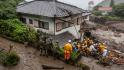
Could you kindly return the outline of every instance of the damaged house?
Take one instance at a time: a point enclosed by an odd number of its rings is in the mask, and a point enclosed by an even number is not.
[[[33,1],[24,3],[17,6],[17,10],[16,10],[18,14],[21,21],[26,24],[36,29],[38,29],[42,31],[43,32],[45,32],[52,35],[57,35],[61,34],[65,32],[69,32],[70,33],[74,36],[77,37],[77,32],[78,32],[80,28],[80,24],[84,21],[83,20],[82,14],[84,10],[82,10],[82,9],[75,6],[60,2],[56,0],[35,0]]]

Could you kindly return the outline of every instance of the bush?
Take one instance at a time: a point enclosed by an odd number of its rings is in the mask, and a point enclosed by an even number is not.
[[[102,16],[102,12],[100,11],[93,11],[92,13],[97,16]]]
[[[124,21],[122,18],[115,16],[106,16],[102,17],[109,21]]]
[[[120,3],[122,4],[115,5],[113,8],[113,9],[112,13],[116,16],[123,18],[124,18],[124,3]]]
[[[12,53],[8,53],[5,60],[3,62],[4,65],[7,66],[13,66],[17,65],[20,60],[19,56],[14,52],[10,52]]]
[[[36,41],[37,39],[37,32],[29,27],[25,25],[17,19],[9,19],[7,20],[0,20],[0,34],[11,38],[13,40],[19,42],[23,42],[21,43],[26,42],[31,42],[31,43]]]
[[[0,55],[1,59],[0,57],[0,63],[5,66],[14,66],[18,64],[20,60],[20,57],[16,54],[18,53],[12,52],[9,53],[5,52],[1,52]]]

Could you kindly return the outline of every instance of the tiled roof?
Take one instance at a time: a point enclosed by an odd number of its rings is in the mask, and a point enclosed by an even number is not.
[[[68,12],[71,12],[73,14],[78,14],[83,12],[83,10],[82,9],[75,6],[74,6],[64,3],[58,1],[46,0],[36,0],[34,1],[22,4],[18,6],[16,11],[19,13],[31,14],[36,15],[45,16],[50,17],[54,17],[54,15],[58,16],[59,17],[68,16],[69,15]]]

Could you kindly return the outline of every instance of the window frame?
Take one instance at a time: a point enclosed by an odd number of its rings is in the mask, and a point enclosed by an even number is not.
[[[31,19],[29,19],[29,24],[33,24],[33,20]]]
[[[20,16],[20,21],[25,24],[27,24],[26,19],[27,18],[21,17]]]
[[[41,28],[48,30],[49,30],[49,22],[43,21],[38,20],[38,27]],[[47,27],[45,27],[45,24],[47,24]]]

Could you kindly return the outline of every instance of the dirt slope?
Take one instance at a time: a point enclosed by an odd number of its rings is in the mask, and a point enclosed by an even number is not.
[[[47,58],[48,57],[39,56],[40,53],[36,50],[35,49],[30,47],[26,48],[25,48],[23,44],[16,43],[5,39],[0,37],[0,48],[3,48],[7,50],[10,48],[8,47],[10,44],[14,44],[14,48],[13,50],[17,52],[21,58],[21,60],[19,64],[17,66],[13,67],[4,67],[0,65],[0,70],[43,70],[41,66],[43,64],[45,64],[57,66],[64,66],[65,69],[63,70],[80,70],[79,68],[74,66],[68,65],[63,62],[59,60],[55,60],[51,57]],[[111,67],[104,67],[97,64],[96,65],[97,60],[90,58],[84,57],[79,61],[85,64],[90,66],[91,70],[123,70],[124,68],[124,66],[119,66],[115,65]]]
[[[10,44],[14,44],[14,49],[13,50],[17,52],[21,58],[21,60],[19,64],[17,66],[13,67],[8,67],[6,68],[0,65],[0,70],[43,70],[41,66],[43,64],[53,65],[58,66],[63,66],[66,68],[63,70],[78,70],[78,68],[70,65],[65,64],[64,62],[58,60],[54,60],[51,56],[50,58],[44,57],[39,56],[40,53],[36,50],[35,49],[30,47],[26,48],[25,48],[23,44],[16,43],[5,39],[0,37],[0,48],[3,48],[7,50],[10,48],[8,47]]]

